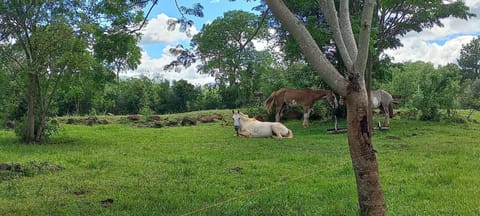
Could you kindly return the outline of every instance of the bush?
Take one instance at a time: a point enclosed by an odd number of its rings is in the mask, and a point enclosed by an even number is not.
[[[420,76],[418,83],[418,89],[413,97],[413,106],[421,112],[420,119],[423,120],[439,120],[440,116],[439,109],[446,109],[448,114],[449,112],[458,106],[458,98],[460,94],[460,73],[457,66],[448,65],[435,70],[433,66],[425,69]]]
[[[267,118],[269,114],[268,114],[263,106],[264,105],[254,105],[247,107],[245,114],[249,115],[249,117],[253,117],[258,115],[262,115],[265,119],[270,119],[268,118]]]
[[[41,140],[38,141],[43,141],[47,140],[60,131],[60,125],[57,119],[51,119],[50,121],[48,120],[46,121],[44,130],[41,133]],[[18,123],[18,125],[16,125],[15,132],[17,136],[21,138],[22,142],[23,141],[29,140],[26,133],[27,129],[26,117],[23,117]],[[40,123],[36,118],[35,124],[35,128],[38,128]],[[37,131],[34,132],[37,133]]]

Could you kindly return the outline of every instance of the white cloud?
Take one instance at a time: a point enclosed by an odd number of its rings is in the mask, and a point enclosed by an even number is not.
[[[442,45],[434,43],[429,43],[425,40],[412,38],[402,39],[403,44],[404,42],[404,47],[394,50],[386,50],[385,53],[392,57],[394,62],[405,62],[412,61],[410,62],[419,61],[430,62],[436,65],[445,65],[449,63],[456,63],[458,58],[460,55],[460,51],[463,45],[471,41],[475,36],[461,36],[456,38],[449,40]]]
[[[261,40],[253,39],[252,42],[255,48],[255,50],[262,51],[267,50],[269,47],[270,46],[267,40]]]
[[[394,62],[421,61],[430,62],[436,65],[445,65],[449,63],[457,63],[457,60],[460,55],[460,51],[463,45],[470,42],[474,37],[480,33],[479,22],[480,24],[480,0],[468,0],[464,3],[470,8],[470,13],[476,13],[477,17],[470,18],[469,20],[464,20],[456,18],[446,18],[441,21],[444,25],[443,27],[436,26],[418,33],[416,32],[410,32],[400,39],[404,46],[394,50],[390,49],[384,52],[393,58]]]
[[[162,13],[149,21],[142,33],[142,39],[139,44],[142,46],[147,46],[157,44],[168,44],[163,50],[159,58],[152,58],[146,51],[142,51],[141,63],[136,70],[127,72],[126,77],[133,77],[142,75],[157,80],[168,80],[170,81],[183,79],[194,85],[202,85],[214,82],[214,78],[207,75],[196,73],[196,66],[199,64],[195,64],[178,72],[172,71],[166,71],[162,68],[177,58],[168,52],[168,50],[181,41],[189,41],[190,39],[187,34],[178,30],[178,25],[174,32],[167,29],[167,21],[173,18]],[[193,35],[198,32],[194,26],[190,30]]]
[[[168,20],[175,19],[166,15],[162,13],[158,15],[154,18],[148,21],[148,23],[145,28],[142,32],[142,38],[140,42],[142,44],[168,43],[174,43],[174,42],[190,40],[190,39],[185,32],[180,32],[177,27],[174,32],[167,29],[168,25],[167,24]],[[190,30],[192,35],[196,34],[198,32],[194,25]]]
[[[168,49],[172,48],[172,46],[167,46],[161,51],[163,52],[160,58],[151,58],[146,51],[142,51],[141,63],[135,71],[131,71],[127,73],[128,77],[143,75],[153,79],[170,80],[170,81],[183,79],[194,85],[202,85],[214,82],[214,78],[208,75],[196,73],[196,66],[199,64],[194,64],[189,67],[178,72],[172,71],[166,71],[162,68],[177,58],[168,52]]]

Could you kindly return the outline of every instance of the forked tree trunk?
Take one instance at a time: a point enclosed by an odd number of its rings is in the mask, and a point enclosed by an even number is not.
[[[330,25],[338,49],[349,71],[347,80],[331,65],[301,21],[287,8],[283,1],[265,0],[274,15],[295,38],[307,60],[318,73],[322,79],[339,94],[346,97],[348,132],[348,141],[353,168],[355,173],[360,211],[362,215],[387,215],[386,206],[381,188],[377,162],[375,152],[372,145],[369,116],[368,101],[364,75],[369,45],[371,23],[375,1],[371,0],[364,1],[359,39],[356,46],[349,19],[348,0],[340,0],[340,11],[335,10],[335,0],[317,0],[327,21]]]
[[[366,89],[360,89],[360,92],[350,92],[347,97],[345,102],[347,106],[348,140],[350,154],[355,175],[358,194],[358,199],[360,210],[362,215],[386,215],[386,207],[382,190],[381,189],[380,178],[378,170],[378,165],[376,159],[375,151],[372,145],[371,138],[372,132],[370,128],[371,123],[368,119],[368,99]]]

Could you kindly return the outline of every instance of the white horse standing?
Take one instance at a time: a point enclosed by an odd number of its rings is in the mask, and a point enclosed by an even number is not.
[[[263,122],[259,121],[254,118],[250,118],[246,115],[237,110],[237,112],[232,111],[233,115],[232,117],[234,122],[234,126],[237,130],[238,127],[237,134],[246,137],[264,137],[285,138],[292,138],[293,134],[291,130],[281,123],[277,122]]]
[[[379,89],[380,90],[372,90],[371,93],[371,105],[372,109],[379,108],[384,114],[384,121],[382,126],[387,127],[389,127],[390,123],[389,119],[394,117],[393,108],[393,98],[391,94],[383,90]]]
[[[384,90],[379,89],[377,90],[372,90],[370,95],[371,101],[371,108],[374,109],[379,108],[383,113],[385,118],[382,125],[379,121],[378,127],[379,126],[380,127],[388,128],[390,124],[390,118],[394,118],[393,103],[393,99],[392,95]],[[338,109],[333,109],[334,125],[334,130],[332,131],[339,131],[337,118],[338,112],[342,111]],[[340,98],[339,104],[343,106],[344,104],[343,100],[344,99]]]

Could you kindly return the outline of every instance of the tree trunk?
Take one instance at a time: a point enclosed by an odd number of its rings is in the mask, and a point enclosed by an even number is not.
[[[40,143],[42,142],[44,137],[43,136],[43,130],[45,129],[46,123],[46,114],[42,109],[40,116],[40,120],[39,124],[37,128],[37,130],[35,138],[35,142]]]
[[[337,71],[325,57],[309,32],[303,24],[288,8],[283,1],[265,0],[274,15],[297,41],[306,59],[319,74],[326,83],[339,94],[346,97],[348,132],[348,140],[353,168],[355,173],[360,211],[361,215],[387,215],[386,206],[381,188],[376,157],[371,141],[370,123],[368,116],[369,111],[368,106],[369,102],[365,85],[365,73],[370,37],[371,22],[373,14],[374,0],[364,1],[358,44],[358,49],[354,49],[354,37],[351,32],[349,21],[343,18],[350,17],[347,0],[340,0],[340,14],[336,10],[334,0],[317,0],[330,26],[330,29],[334,32],[333,36],[348,71],[348,80]],[[338,16],[343,17],[339,24]]]
[[[369,50],[368,55],[367,64],[365,74],[365,80],[367,93],[368,99],[367,98],[368,104],[368,109],[367,115],[369,123],[370,123],[369,126],[370,131],[373,131],[373,117],[371,99],[371,94],[372,78],[372,74],[374,62],[374,57],[372,52],[370,51]]]
[[[27,97],[28,102],[27,119],[27,124],[25,128],[26,132],[24,138],[26,142],[31,142],[35,140],[35,95],[34,97],[36,85],[34,74],[29,73],[28,75],[28,79],[29,83]]]
[[[361,215],[386,215],[386,206],[381,188],[380,179],[376,158],[375,151],[372,145],[371,138],[370,121],[369,123],[368,117],[369,109],[368,111],[367,93],[365,88],[360,88],[359,91],[351,91],[346,98],[348,130],[348,139],[350,154],[355,175],[358,195],[358,199]]]

